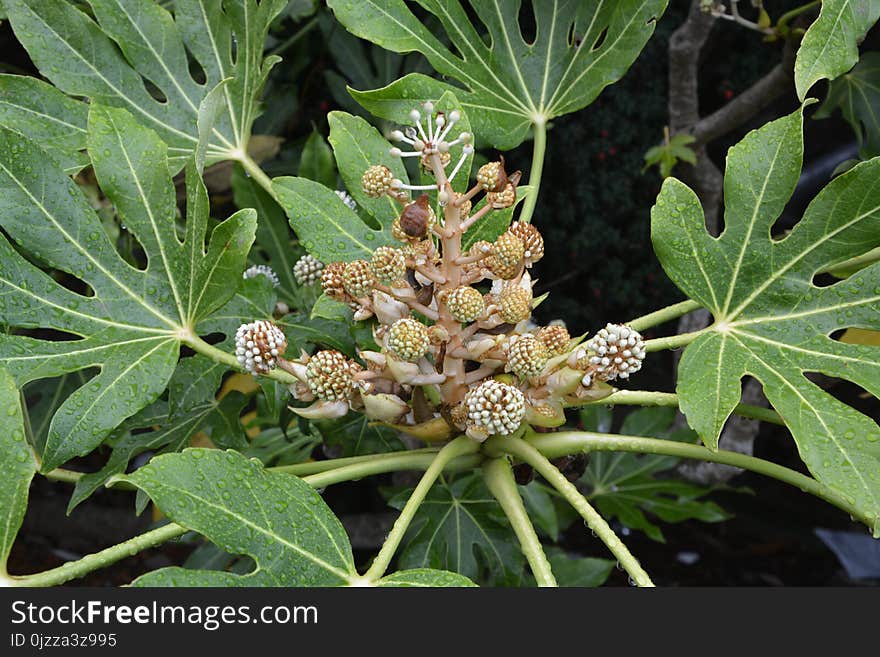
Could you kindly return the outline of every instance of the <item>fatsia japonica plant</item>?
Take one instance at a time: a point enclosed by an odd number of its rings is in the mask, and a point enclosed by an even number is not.
[[[615,562],[573,558],[554,546],[562,513],[582,518],[635,585],[651,586],[651,579],[608,522],[615,518],[662,541],[662,532],[646,518],[722,520],[725,512],[701,498],[709,489],[655,476],[684,459],[718,462],[773,477],[826,500],[880,534],[880,430],[875,421],[833,397],[806,375],[816,373],[848,380],[880,396],[879,349],[836,339],[843,328],[880,329],[880,264],[869,264],[824,287],[815,278],[880,247],[880,159],[866,160],[830,181],[787,235],[772,232],[801,175],[805,95],[815,81],[840,75],[855,63],[856,41],[878,17],[828,1],[804,37],[794,70],[802,107],[747,134],[728,154],[724,182],[724,232],[709,234],[698,197],[677,178],[666,179],[651,213],[651,237],[661,265],[688,300],[637,318],[596,318],[592,333],[573,337],[562,319],[538,326],[531,313],[543,298],[532,291],[545,254],[539,193],[549,121],[585,107],[633,63],[666,5],[659,0],[533,2],[533,38],[523,37],[519,3],[423,0],[417,13],[405,2],[328,2],[337,19],[354,34],[398,52],[419,51],[446,81],[413,73],[382,89],[351,92],[368,111],[398,126],[385,137],[362,118],[338,111],[328,114],[330,147],[310,138],[332,175],[268,177],[250,153],[260,90],[277,58],[262,56],[267,30],[286,3],[279,0],[93,0],[76,4],[51,0],[2,0],[14,32],[46,79],[0,76],[0,315],[8,330],[0,336],[0,455],[0,580],[15,587],[59,584],[186,534],[207,539],[186,564],[145,573],[133,583],[142,586],[471,586],[475,581],[511,584],[534,583],[601,583]],[[152,502],[168,522],[102,551],[35,575],[9,573],[5,565],[26,509],[30,482],[36,474],[73,484],[70,512],[102,486],[131,490],[138,512]],[[401,471],[421,472],[414,488],[393,490],[388,503],[401,511],[377,555],[358,565],[345,529],[319,493],[332,484]],[[787,426],[810,475],[718,446],[719,433],[732,413]],[[675,394],[638,389],[639,371],[654,352],[683,347]],[[231,184],[240,210],[217,222],[203,178],[205,167],[226,160],[238,163]],[[695,332],[646,340],[643,332],[699,308],[708,310],[714,322]],[[476,167],[477,148],[512,149],[532,132],[531,168],[496,157]],[[615,435],[597,414],[613,404],[664,408],[634,411]],[[761,383],[771,409],[741,403],[741,381],[748,375]],[[91,169],[106,203],[97,209],[73,176]],[[121,250],[100,212],[109,205],[135,247]],[[110,452],[103,468],[81,473],[69,463],[100,448]],[[320,442],[342,449],[336,458],[308,459]],[[692,430],[670,430],[672,408],[680,408]],[[581,409],[584,431],[567,428],[571,409]],[[182,170],[186,193],[179,202],[174,177]]]

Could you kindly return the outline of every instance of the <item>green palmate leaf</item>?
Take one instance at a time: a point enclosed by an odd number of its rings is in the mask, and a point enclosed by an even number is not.
[[[844,404],[804,376],[813,371],[851,381],[880,396],[880,352],[876,347],[838,342],[830,334],[848,327],[880,329],[880,265],[874,264],[833,285],[821,288],[812,283],[815,273],[880,245],[880,158],[860,164],[831,181],[812,201],[798,225],[784,239],[771,239],[769,231],[791,195],[799,176],[803,151],[801,111],[754,130],[729,151],[725,179],[725,231],[717,240],[706,232],[698,197],[678,180],[667,179],[652,213],[652,238],[661,263],[676,285],[712,312],[716,322],[686,348],[680,364],[677,391],[688,421],[710,447],[716,448],[720,429],[740,398],[740,379],[748,374],[761,381],[769,401],[786,422],[810,471],[823,483],[844,493],[867,518],[880,517],[880,430],[874,421]]]
[[[265,37],[272,21],[287,3],[283,0],[176,0],[173,14],[151,0],[88,0],[96,21],[67,2],[52,0],[2,0],[15,33],[43,75],[67,95],[87,97],[93,102],[126,109],[143,125],[156,131],[169,147],[169,162],[173,173],[183,167],[198,142],[197,116],[204,97],[223,80],[230,79],[223,91],[223,108],[210,137],[207,153],[208,162],[240,157],[246,148],[257,109],[257,96],[276,58],[262,59]],[[205,78],[201,83],[190,73],[189,55],[195,58]],[[27,131],[28,136],[37,139],[40,133]]]
[[[133,584],[140,586],[329,586],[344,585],[357,577],[349,541],[341,524],[314,489],[294,475],[266,471],[259,462],[231,451],[189,449],[181,453],[160,456],[130,475],[121,478],[144,490],[171,520],[203,535],[221,549],[231,554],[251,556],[256,564],[254,571],[244,575],[223,572],[164,568],[138,578]]]
[[[244,450],[249,446],[239,417],[247,398],[234,391],[219,400],[216,395],[228,366],[198,355],[180,360],[168,384],[168,401],[160,399],[125,421],[106,441],[112,446],[111,456],[99,471],[85,475],[78,480],[68,505],[68,513],[116,475],[124,473],[134,457],[145,452],[169,453],[179,451],[188,446],[192,437],[202,431],[219,447]],[[270,318],[274,300],[270,284],[264,279],[239,279],[239,287],[232,299],[199,326],[206,333],[224,332],[228,337],[217,347],[231,352],[234,344],[233,333],[245,321]],[[72,384],[62,380],[65,390],[52,396],[59,403],[74,389],[86,381],[81,371],[65,376],[75,379]],[[41,420],[47,427],[51,416],[50,412]],[[40,410],[38,406],[30,409],[32,417]]]
[[[66,173],[76,173],[87,164],[86,147],[86,129],[88,108],[86,104],[70,98],[54,87],[36,78],[12,75],[0,75],[0,124],[35,140],[49,154],[54,157]]]
[[[477,586],[471,580],[457,573],[442,570],[424,569],[413,569],[394,573],[379,580],[377,585],[381,587],[472,587]]]
[[[839,108],[844,118],[852,127],[859,141],[861,156],[866,159],[880,154],[880,52],[870,52],[864,54],[852,71],[831,82],[827,97],[813,118],[826,118]]]
[[[880,17],[880,0],[823,0],[819,17],[808,29],[804,35],[797,53],[794,70],[796,87],[799,99],[804,100],[808,91],[820,79],[833,79],[852,68],[859,59],[858,45],[864,36]]]
[[[646,169],[657,164],[662,178],[667,178],[680,159],[691,164],[696,164],[696,153],[687,145],[696,141],[694,136],[682,133],[674,136],[666,143],[653,147],[646,152],[644,157]]]
[[[18,389],[14,380],[4,369],[0,367],[0,586],[7,575],[6,565],[8,557],[26,510],[30,482],[36,470],[36,462],[25,438],[24,418]]]
[[[498,585],[513,585],[519,582],[524,572],[524,559],[514,535],[499,505],[486,488],[479,474],[471,474],[459,478],[451,483],[441,478],[428,494],[412,522],[399,561],[400,568],[436,568],[454,571],[475,581],[486,581]],[[388,502],[397,509],[403,508],[411,491],[403,491]]]
[[[453,90],[468,113],[476,134],[501,150],[521,144],[531,126],[580,109],[592,102],[604,87],[621,78],[654,31],[655,21],[666,7],[666,0],[551,0],[530,2],[536,28],[534,41],[524,39],[519,25],[520,3],[495,0],[469,0],[470,7],[482,24],[473,25],[463,4],[456,0],[419,0],[419,4],[439,20],[443,31],[435,34],[400,0],[365,0],[361,2],[329,0],[328,4],[349,31],[395,52],[422,52],[437,72],[462,84],[461,88],[413,73],[382,89],[354,94],[358,101],[376,115],[386,118],[417,99],[437,99],[446,90]]]
[[[156,399],[168,383],[177,362],[180,343],[234,294],[255,229],[256,218],[253,210],[240,211],[214,228],[205,252],[208,212],[207,195],[193,164],[187,170],[188,190],[186,233],[183,243],[177,236],[175,191],[166,157],[166,148],[153,131],[141,127],[126,111],[94,105],[90,111],[88,149],[99,182],[129,231],[136,237],[148,257],[147,269],[136,269],[122,259],[114,249],[97,217],[74,183],[48,161],[38,145],[0,127],[0,222],[7,236],[47,266],[66,272],[86,284],[91,294],[78,294],[64,287],[21,256],[5,237],[0,238],[0,319],[12,327],[56,329],[77,338],[53,341],[17,335],[0,335],[0,355],[18,385],[98,366],[101,372],[69,396],[57,410],[48,429],[42,467],[48,471],[73,456],[88,453],[117,425]]]

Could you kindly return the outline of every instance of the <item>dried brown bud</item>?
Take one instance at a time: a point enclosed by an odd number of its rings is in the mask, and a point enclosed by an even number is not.
[[[430,204],[428,194],[423,194],[413,202],[406,205],[403,210],[399,218],[400,229],[409,239],[422,239],[427,236],[428,232],[435,221],[435,216]]]

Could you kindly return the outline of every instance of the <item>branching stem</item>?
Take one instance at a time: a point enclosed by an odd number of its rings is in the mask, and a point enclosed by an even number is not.
[[[866,512],[860,510],[840,493],[801,473],[762,459],[732,451],[714,450],[698,445],[674,441],[632,436],[586,432],[559,432],[530,436],[529,443],[542,454],[549,458],[572,454],[596,451],[610,451],[659,454],[712,462],[733,466],[761,474],[795,486],[832,504],[874,529],[875,535],[880,529],[880,523]]]
[[[687,300],[666,307],[627,322],[627,325],[636,330],[641,331],[680,317],[701,307],[698,302],[691,300]]]
[[[528,515],[516,486],[510,465],[506,457],[487,460],[483,466],[483,473],[488,487],[503,509],[519,541],[524,554],[539,586],[546,587],[553,587],[557,586],[551,567]]]
[[[529,464],[572,505],[594,533],[601,540],[617,559],[621,566],[639,587],[652,587],[653,583],[638,561],[616,535],[608,524],[569,480],[539,451],[531,444],[520,438],[510,437],[490,438],[487,448],[509,454]]]
[[[378,581],[384,575],[412,520],[431,487],[449,462],[458,457],[476,453],[479,448],[479,444],[467,437],[461,436],[448,443],[438,452],[408,500],[394,524],[383,545],[371,566],[364,576],[367,580]]]
[[[686,346],[692,342],[701,335],[711,330],[711,326],[697,331],[670,336],[647,340],[645,342],[645,350],[650,353],[666,349],[675,349]]]
[[[592,405],[630,405],[668,407],[679,407],[679,399],[678,394],[654,391],[628,390],[618,390],[609,396],[598,400],[590,400],[576,404],[577,406]],[[776,411],[764,407],[745,404],[738,404],[733,411],[737,415],[778,425],[785,426],[785,422]]]

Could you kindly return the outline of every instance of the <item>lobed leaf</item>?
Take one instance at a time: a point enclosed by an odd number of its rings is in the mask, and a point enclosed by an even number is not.
[[[263,59],[263,46],[271,23],[287,3],[283,0],[176,0],[173,14],[152,0],[87,0],[95,19],[69,3],[52,0],[2,0],[17,37],[43,75],[68,96],[84,97],[93,103],[123,108],[131,112],[139,123],[157,132],[169,147],[169,163],[174,173],[182,168],[200,140],[197,125],[199,107],[208,93],[224,80],[230,79],[223,91],[223,109],[212,131],[207,149],[208,164],[224,159],[236,159],[246,150],[252,124],[257,114],[257,97],[276,58]],[[193,56],[205,79],[201,83],[191,75],[188,54]],[[37,141],[40,132],[28,130],[26,134]]]
[[[49,340],[21,335],[0,335],[0,356],[19,387],[35,380],[97,367],[100,372],[69,396],[57,409],[47,433],[41,468],[48,472],[73,456],[88,453],[125,419],[154,401],[165,388],[177,363],[180,342],[234,294],[255,229],[256,217],[253,209],[239,212],[215,227],[205,248],[208,214],[207,195],[193,163],[187,170],[188,196],[185,240],[181,242],[176,233],[177,207],[165,145],[152,130],[143,128],[125,111],[93,104],[89,114],[88,149],[99,182],[124,223],[144,249],[148,260],[145,270],[133,267],[116,252],[98,218],[78,189],[36,144],[9,130],[0,127],[0,222],[6,234],[0,238],[0,319],[12,327],[55,329],[74,339]],[[20,254],[9,239],[24,249],[41,264],[65,272],[87,286],[83,295],[62,286]]]
[[[774,239],[769,233],[792,193],[799,176],[803,151],[801,110],[750,133],[729,151],[725,179],[725,231],[717,239],[708,234],[697,196],[681,182],[667,178],[652,212],[652,239],[660,261],[673,282],[712,313],[716,322],[685,349],[679,368],[677,389],[683,412],[706,444],[715,449],[721,428],[740,398],[740,380],[748,374],[762,382],[766,396],[788,425],[809,471],[821,482],[845,494],[867,518],[880,518],[880,429],[875,421],[843,403],[804,376],[812,371],[851,381],[876,396],[880,395],[880,352],[873,346],[843,343],[831,337],[838,330],[849,328],[880,329],[880,265],[874,264],[833,285],[818,287],[813,280],[817,273],[880,245],[880,157],[860,164],[831,181],[811,202],[800,221],[784,238]]]
[[[357,576],[348,538],[341,524],[314,489],[302,480],[292,475],[267,471],[259,462],[232,451],[195,449],[158,457],[132,474],[119,478],[143,489],[171,520],[203,535],[222,550],[234,555],[245,554],[257,564],[253,571],[244,575],[216,571],[163,568],[140,577],[132,584],[136,586],[327,586],[344,585]]]
[[[347,0],[328,0],[328,4],[339,21],[354,34],[395,52],[421,52],[440,75],[459,82],[459,87],[414,73],[378,90],[352,93],[359,102],[379,117],[390,118],[417,99],[436,99],[449,89],[461,100],[478,136],[503,151],[522,143],[531,126],[580,109],[591,103],[605,87],[623,76],[653,32],[655,23],[666,7],[666,0],[550,0],[530,2],[535,24],[535,38],[530,43],[523,35],[519,24],[520,2],[502,2],[498,0],[470,0],[468,8],[457,0],[418,0],[420,4],[443,28],[435,34],[402,0],[366,0],[354,3]],[[468,9],[482,22],[473,24]]]

